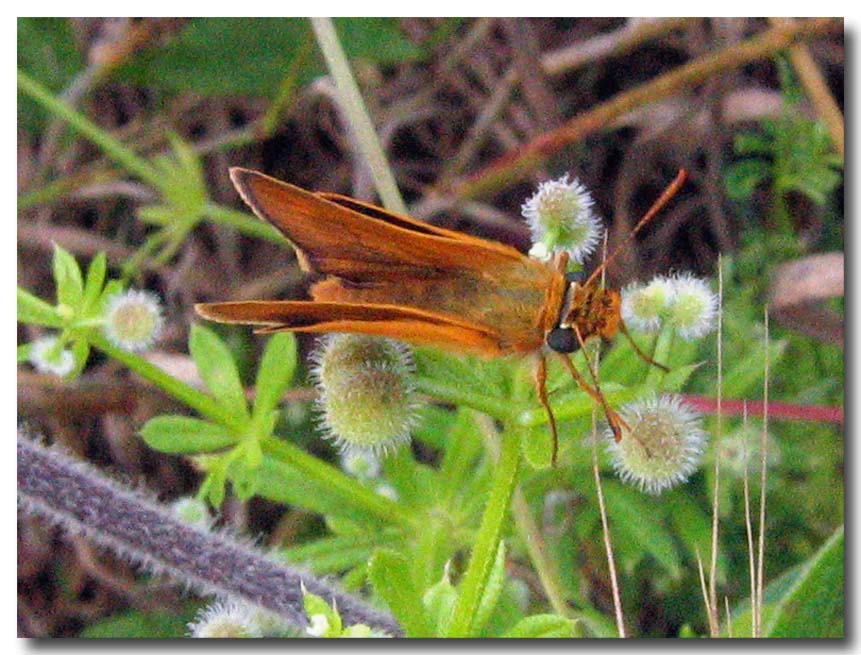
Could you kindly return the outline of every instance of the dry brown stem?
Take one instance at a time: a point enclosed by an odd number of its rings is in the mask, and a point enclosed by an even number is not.
[[[830,19],[811,19],[811,20],[774,27],[756,36],[697,59],[657,78],[620,94],[569,121],[559,129],[546,133],[498,160],[451,190],[459,198],[472,198],[492,191],[523,176],[537,167],[549,156],[568,144],[578,141],[610,124],[612,120],[636,108],[665,98],[704,81],[708,78],[770,55],[805,39],[809,39],[834,28],[834,21]]]

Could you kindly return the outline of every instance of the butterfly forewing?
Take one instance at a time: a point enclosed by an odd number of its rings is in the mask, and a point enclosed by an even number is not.
[[[383,305],[447,319],[448,329],[455,327],[474,333],[462,340],[471,345],[482,342],[481,350],[501,352],[528,351],[541,346],[547,297],[565,283],[553,266],[527,258],[509,246],[448,230],[335,194],[314,194],[250,170],[233,168],[230,175],[244,199],[260,217],[275,225],[296,247],[303,268],[329,276],[310,289],[316,305],[331,313],[325,323],[360,320],[349,314],[338,314],[347,305]],[[404,328],[402,317],[389,324],[393,336],[417,342],[416,330],[395,334]],[[247,304],[242,322],[273,325],[260,314],[255,321],[251,313],[265,308]],[[278,321],[282,329],[299,321],[299,315],[292,312],[288,320]],[[473,335],[492,335],[493,348]],[[450,349],[462,349],[448,331],[444,335],[452,341]],[[239,311],[237,304],[230,304],[231,311]],[[353,331],[370,331],[369,325]],[[299,311],[295,305],[288,305],[291,312]],[[295,328],[310,331],[307,325]],[[222,314],[228,306],[221,304]]]
[[[358,282],[371,280],[403,278],[405,274],[418,279],[438,277],[459,270],[479,271],[516,268],[535,268],[530,261],[513,248],[438,228],[375,207],[373,213],[359,211],[369,206],[337,196],[315,194],[251,170],[232,168],[231,177],[243,198],[258,216],[274,225],[304,255],[303,262],[311,270]]]

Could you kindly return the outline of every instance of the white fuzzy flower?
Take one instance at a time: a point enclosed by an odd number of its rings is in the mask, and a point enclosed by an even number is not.
[[[417,422],[419,404],[412,380],[414,366],[409,348],[399,341],[362,335],[338,333],[328,335],[321,340],[312,358],[314,365],[312,371],[319,392],[318,401],[321,423],[327,437],[333,440],[343,453],[370,452],[377,456],[384,455],[409,441],[411,431]]]
[[[643,491],[656,495],[671,487],[683,482],[698,468],[707,440],[707,435],[701,427],[701,417],[676,395],[664,395],[626,404],[618,412],[630,429],[623,429],[621,441],[616,441],[610,428],[604,433],[612,465],[623,481],[633,483]]]
[[[66,376],[74,370],[76,362],[72,352],[64,348],[58,348],[58,338],[54,336],[46,336],[32,342],[29,359],[38,372],[51,374],[61,377]]]
[[[716,295],[711,290],[706,281],[689,274],[684,274],[673,277],[674,297],[668,320],[674,325],[676,332],[682,339],[691,340],[701,338],[710,332],[715,327],[716,323],[718,300]]]
[[[309,636],[316,637],[325,637],[328,633],[330,629],[329,619],[323,614],[314,614],[309,617],[309,624],[306,628],[306,632]]]
[[[568,251],[573,262],[582,263],[588,255],[592,253],[599,240],[601,225],[593,210],[594,202],[586,188],[576,179],[569,181],[567,174],[558,179],[542,183],[537,192],[522,205],[522,213],[529,223],[533,244],[544,244],[543,248],[535,252],[540,257],[546,257],[549,250]]]
[[[232,600],[220,600],[199,611],[194,621],[188,624],[191,638],[259,638],[263,637],[257,618],[258,610],[244,603]]]
[[[150,348],[161,333],[164,321],[160,302],[154,294],[138,290],[128,290],[110,298],[106,307],[104,329],[107,338],[117,347],[134,352],[139,352]]]
[[[381,464],[378,456],[371,451],[365,450],[349,450],[341,453],[341,465],[344,471],[351,475],[360,479],[370,479],[378,477],[381,470]]]
[[[675,290],[671,279],[663,276],[657,276],[645,285],[634,283],[627,286],[622,290],[621,313],[622,318],[626,325],[635,330],[651,334],[659,331],[664,317],[674,302]]]

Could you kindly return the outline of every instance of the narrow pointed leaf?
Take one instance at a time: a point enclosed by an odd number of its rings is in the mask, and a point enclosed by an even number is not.
[[[244,390],[240,380],[236,364],[230,351],[224,342],[212,330],[195,324],[192,328],[189,343],[189,350],[206,385],[215,397],[237,415],[247,417],[248,413]]]

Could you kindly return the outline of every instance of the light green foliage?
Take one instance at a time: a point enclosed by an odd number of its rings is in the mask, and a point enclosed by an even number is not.
[[[388,635],[375,631],[363,624],[344,626],[340,614],[335,606],[331,606],[322,598],[303,590],[304,608],[310,624],[306,630],[307,634],[314,637],[329,638],[361,638],[384,637]]]
[[[19,322],[60,329],[59,342],[69,344],[75,360],[74,369],[65,377],[76,378],[84,368],[90,352],[90,336],[100,325],[105,303],[113,295],[121,290],[121,284],[113,280],[105,284],[107,265],[105,254],[100,252],[92,261],[84,277],[77,262],[71,254],[55,244],[52,265],[56,291],[57,304],[53,306],[22,289],[17,287],[17,318]],[[19,349],[19,361],[28,350]]]
[[[784,106],[779,118],[762,120],[760,132],[740,133],[735,140],[735,152],[744,158],[728,168],[726,172],[727,195],[736,200],[748,199],[760,184],[767,182],[773,187],[773,197],[779,202],[783,201],[787,193],[794,191],[805,195],[820,206],[826,204],[841,180],[842,158],[835,152],[827,128],[822,122],[809,119],[800,110],[801,92],[785,59],[778,59],[784,95]]]

